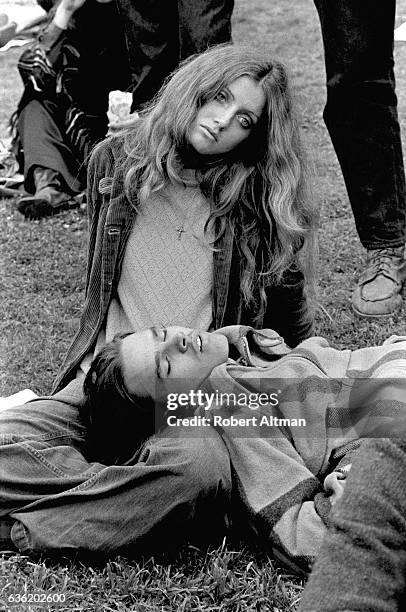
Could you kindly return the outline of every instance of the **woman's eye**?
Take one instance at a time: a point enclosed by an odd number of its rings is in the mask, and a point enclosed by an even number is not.
[[[167,366],[167,376],[169,376],[171,371],[171,365],[170,361],[167,356],[166,358]]]
[[[220,91],[215,97],[216,100],[220,102],[225,102],[227,98],[226,92]]]
[[[165,342],[167,335],[167,330],[166,328],[162,328],[162,341]]]
[[[239,119],[240,125],[245,129],[249,129],[252,127],[252,123],[251,119],[245,116],[240,116]]]

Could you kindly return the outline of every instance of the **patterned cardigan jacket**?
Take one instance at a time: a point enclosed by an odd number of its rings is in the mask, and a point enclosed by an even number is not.
[[[53,387],[53,392],[60,390],[75,376],[77,366],[94,345],[99,332],[103,327],[109,304],[118,284],[125,248],[137,214],[136,208],[124,193],[124,161],[128,156],[125,150],[125,138],[118,136],[106,140],[97,145],[91,157],[88,169],[89,244],[85,301],[77,333],[69,349]],[[260,327],[272,327],[293,347],[312,334],[313,320],[305,295],[303,274],[299,271],[289,271],[280,285],[267,287],[268,306],[262,321],[256,324]],[[214,328],[237,323],[252,325],[256,313],[244,307],[240,289],[239,259],[235,241],[230,231],[226,231],[217,245],[219,249],[214,252],[212,303]]]

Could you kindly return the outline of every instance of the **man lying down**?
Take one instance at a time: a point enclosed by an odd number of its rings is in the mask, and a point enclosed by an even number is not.
[[[166,548],[185,540],[205,542],[225,533],[231,521],[255,535],[261,544],[293,568],[307,571],[319,549],[331,508],[343,491],[346,474],[363,437],[403,435],[406,409],[406,338],[392,337],[384,345],[350,351],[333,349],[322,337],[309,338],[291,351],[273,330],[256,331],[247,326],[230,326],[212,333],[178,327],[156,327],[114,338],[94,359],[85,379],[75,379],[61,392],[46,399],[35,400],[17,408],[0,411],[0,462],[2,473],[0,488],[0,523],[9,527],[9,546],[27,554],[34,551],[82,551],[111,554]]]
[[[151,328],[142,332],[120,336],[104,348],[94,361],[85,383],[89,424],[94,452],[102,455],[106,436],[111,434],[111,407],[117,406],[116,457],[122,452],[126,428],[133,417],[140,427],[140,441],[153,430],[163,436],[175,428],[186,429],[197,437],[209,437],[213,427],[220,435],[231,457],[233,498],[240,508],[230,508],[230,518],[237,511],[263,543],[272,547],[277,556],[299,568],[306,568],[318,550],[332,504],[341,496],[353,456],[364,437],[390,435],[400,427],[405,413],[406,365],[406,339],[394,336],[382,346],[350,351],[339,351],[329,346],[326,340],[317,337],[304,341],[294,350],[290,350],[273,330],[256,331],[245,326],[230,326],[211,333],[177,327]],[[127,452],[134,449],[134,434],[127,445]]]

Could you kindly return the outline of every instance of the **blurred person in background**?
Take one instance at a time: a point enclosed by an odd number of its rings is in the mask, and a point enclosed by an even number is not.
[[[116,89],[127,89],[129,85],[128,62],[121,22],[115,2],[108,0],[62,0],[59,4],[52,6],[49,1],[44,7],[50,11],[48,23],[41,32],[34,46],[25,51],[19,61],[18,65],[25,87],[13,120],[15,131],[15,147],[24,172],[25,188],[29,195],[20,199],[18,209],[27,218],[38,219],[78,205],[80,201],[74,197],[85,189],[87,160],[94,145],[106,136],[108,125],[107,111],[110,91]]]

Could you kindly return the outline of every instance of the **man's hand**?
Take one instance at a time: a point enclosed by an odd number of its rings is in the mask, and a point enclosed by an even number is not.
[[[58,7],[63,8],[65,11],[70,12],[73,14],[76,10],[82,7],[86,1],[87,0],[61,0],[61,1]]]
[[[58,6],[53,19],[54,24],[63,30],[67,28],[70,19],[75,12],[77,10],[83,6],[86,0],[62,0]]]

